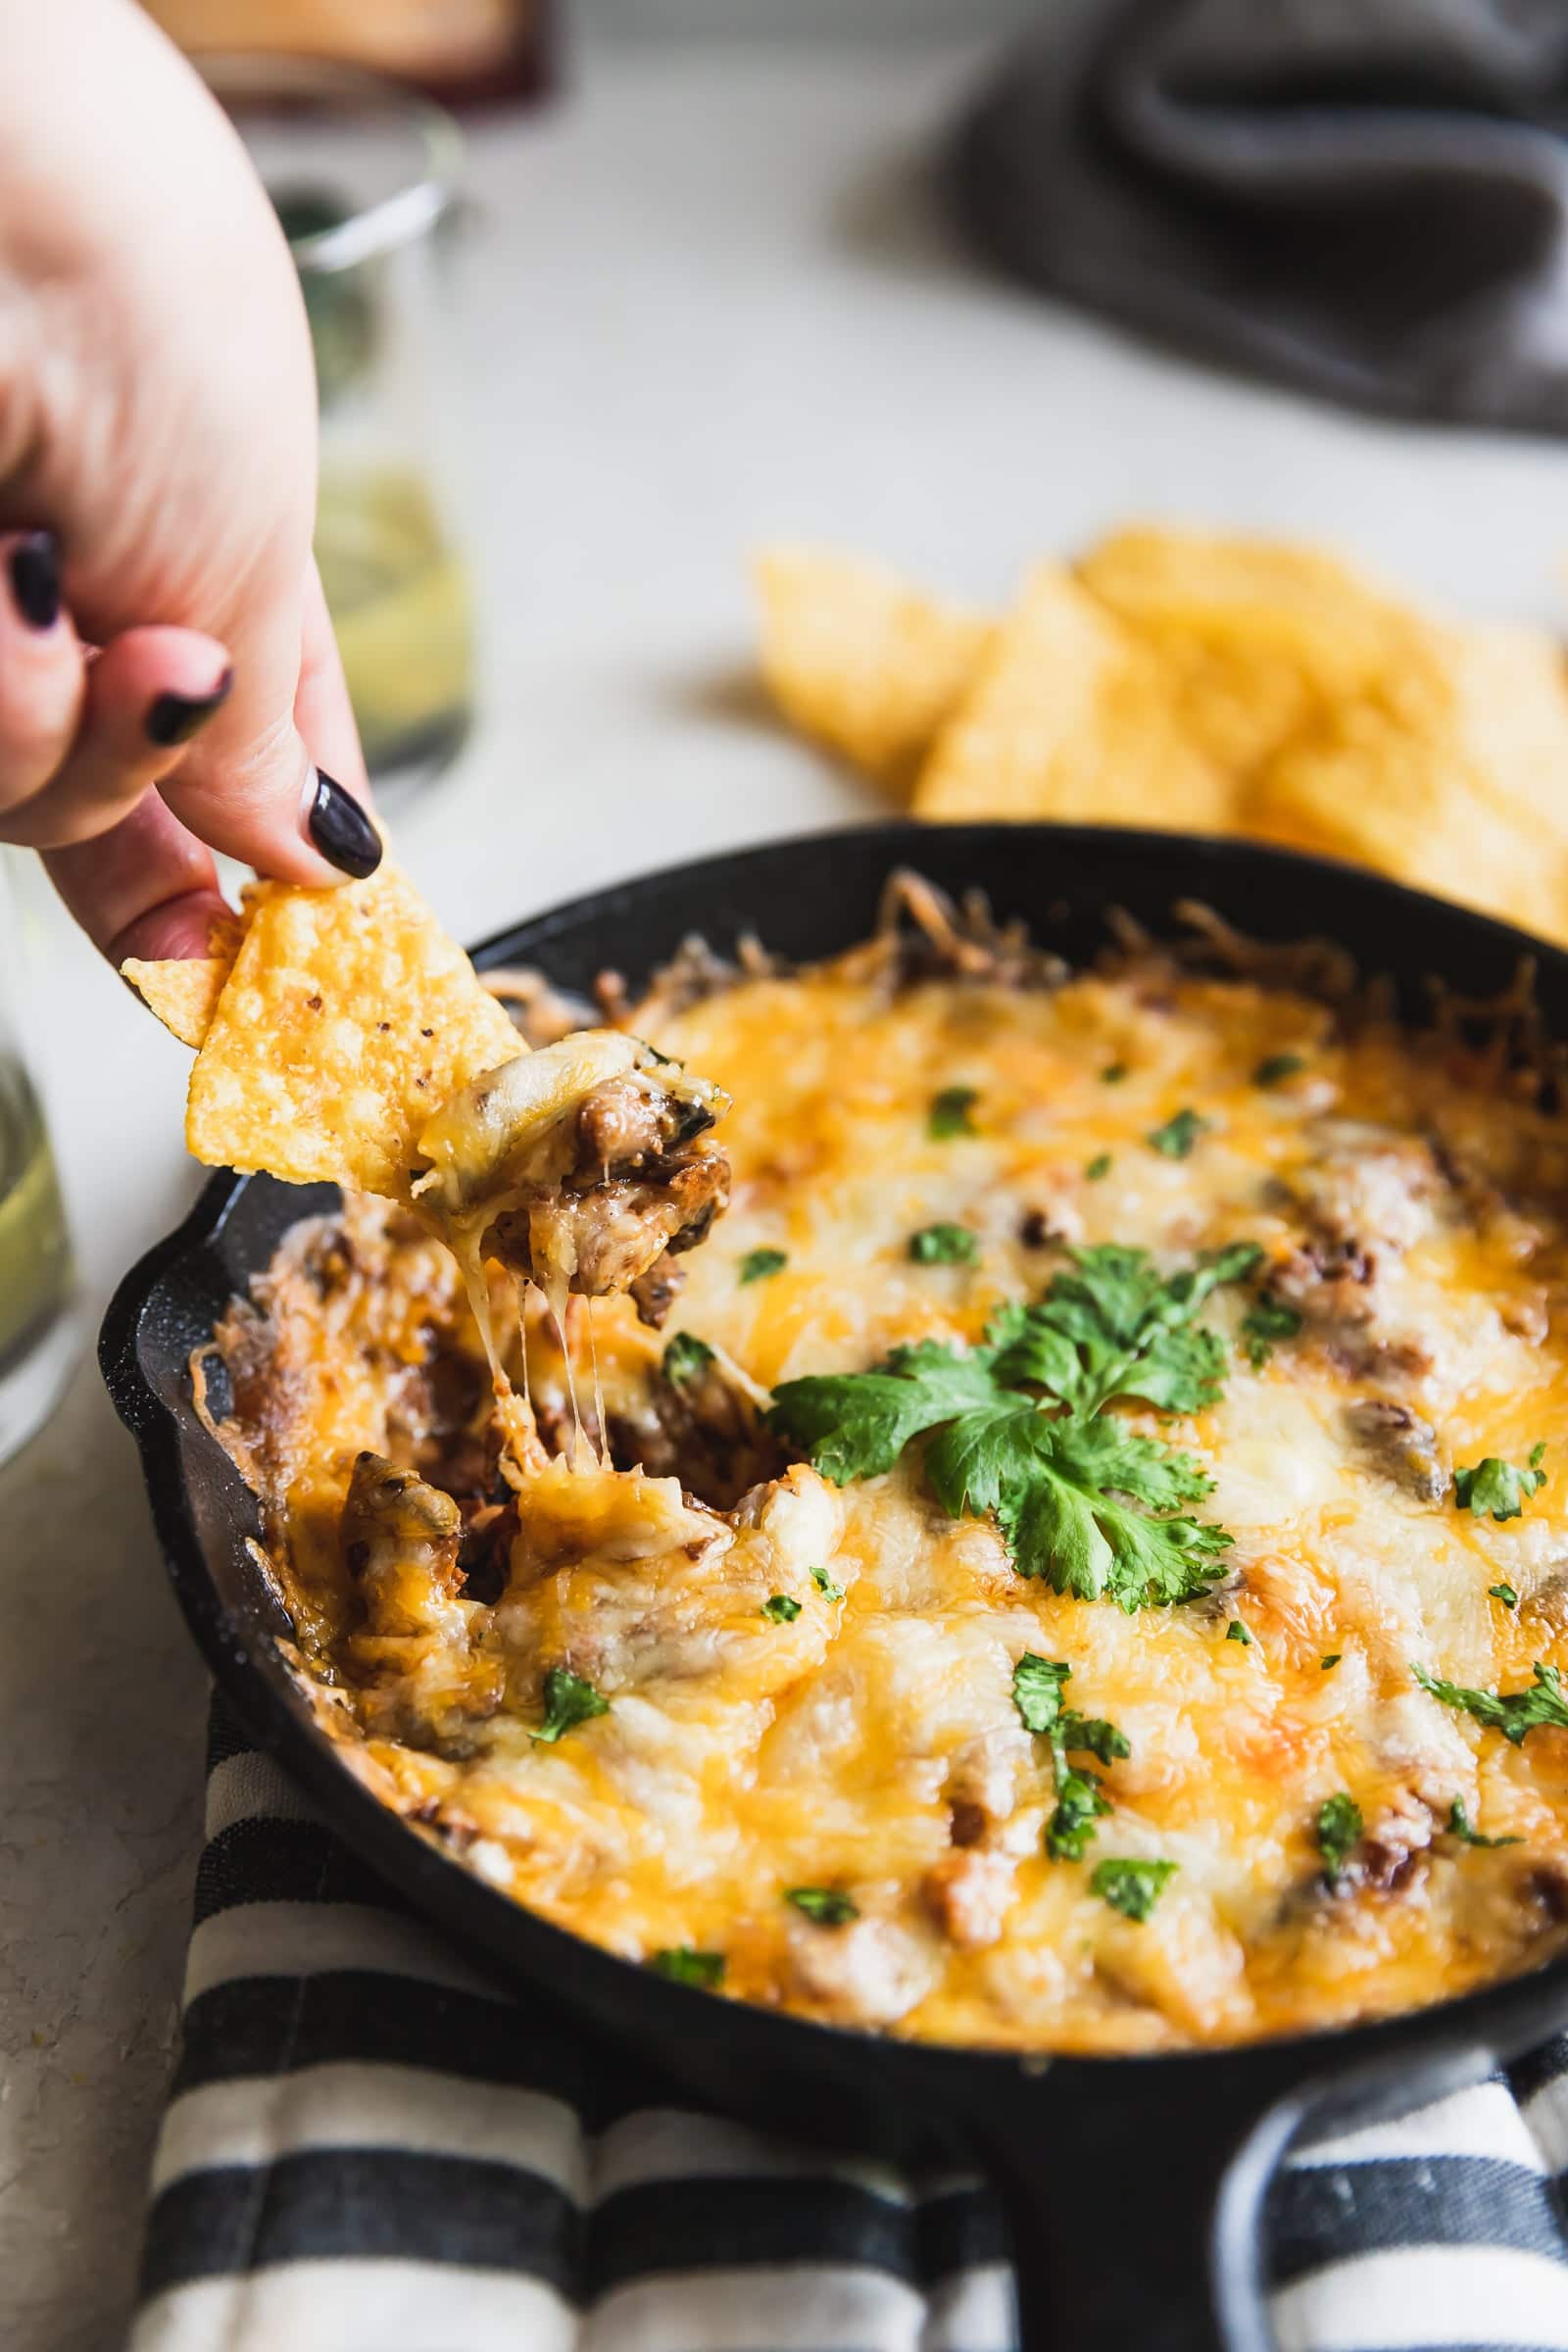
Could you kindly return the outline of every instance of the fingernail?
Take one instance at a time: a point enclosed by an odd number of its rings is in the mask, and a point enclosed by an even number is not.
[[[55,540],[51,533],[41,530],[25,534],[14,547],[8,563],[13,598],[24,623],[40,632],[52,627],[60,615],[62,596]]]
[[[328,861],[354,878],[365,878],[377,869],[382,858],[382,842],[358,803],[349,792],[329,776],[318,768],[315,788],[308,805],[307,827],[314,845]]]
[[[147,737],[156,747],[167,748],[184,744],[192,738],[225,701],[233,684],[233,669],[226,668],[213,691],[204,696],[188,696],[172,691],[160,694],[149,707],[144,723]]]

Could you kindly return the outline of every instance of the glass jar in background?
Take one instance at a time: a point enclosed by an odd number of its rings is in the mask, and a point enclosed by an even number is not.
[[[49,1139],[34,1089],[23,1061],[14,1014],[23,1002],[17,918],[0,858],[0,1465],[10,1459],[39,1429],[57,1404],[78,1351],[81,1336],[73,1255]]]
[[[373,75],[322,61],[263,55],[199,57],[195,61],[241,132],[284,225],[302,283],[315,350],[320,409],[320,467],[316,551],[371,777],[382,804],[392,806],[443,770],[466,739],[472,717],[474,652],[470,578],[455,522],[456,386],[444,311],[451,216],[462,148],[457,124],[438,107]]]

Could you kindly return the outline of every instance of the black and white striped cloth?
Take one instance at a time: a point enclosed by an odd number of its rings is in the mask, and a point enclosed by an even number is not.
[[[186,1984],[183,2043],[155,2162],[133,2352],[1005,2352],[1013,2338],[1001,2216],[978,2180],[953,2176],[915,2178],[786,2143],[688,2109],[607,2050],[564,2034],[468,1967],[343,1848],[219,1704],[211,1743],[207,1829]],[[1396,2122],[1302,2150],[1278,2178],[1270,2245],[1280,2352],[1568,2352],[1568,2036],[1519,2070]]]

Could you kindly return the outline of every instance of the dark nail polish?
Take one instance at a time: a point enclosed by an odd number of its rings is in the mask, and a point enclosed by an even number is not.
[[[43,632],[54,625],[61,612],[62,595],[55,540],[51,532],[39,531],[26,534],[13,549],[8,564],[13,597],[23,619],[32,628]]]
[[[382,858],[382,842],[352,794],[318,768],[316,790],[309,808],[308,829],[314,845],[328,861],[354,878],[364,878],[375,871]]]
[[[169,691],[159,695],[150,706],[145,720],[145,731],[150,742],[161,748],[170,748],[186,743],[201,729],[227,698],[233,682],[232,668],[225,670],[215,688],[207,696],[194,697]]]

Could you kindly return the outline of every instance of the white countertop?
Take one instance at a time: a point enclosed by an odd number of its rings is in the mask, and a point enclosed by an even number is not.
[[[978,598],[1001,598],[1028,560],[1137,514],[1235,523],[1330,539],[1458,607],[1549,618],[1568,543],[1568,471],[1548,445],[1374,426],[1167,362],[987,279],[964,264],[911,182],[910,166],[965,82],[970,59],[952,50],[736,49],[601,54],[552,116],[476,132],[471,185],[483,213],[466,270],[466,318],[490,682],[482,731],[456,772],[399,824],[400,853],[464,937],[644,865],[866,812],[870,797],[769,729],[748,694],[747,547],[771,534],[838,538]],[[142,2173],[171,2047],[199,1818],[205,1685],[163,1584],[130,1448],[86,1362],[53,1427],[0,1478],[5,1635],[0,1660],[5,1822],[0,1869],[0,2334],[14,2352],[93,2352],[118,2340],[137,2236]],[[29,1018],[95,1320],[118,1274],[174,1219],[195,1187],[179,1142],[185,1056],[74,938],[39,889],[28,889]]]

